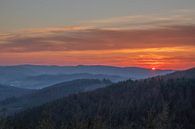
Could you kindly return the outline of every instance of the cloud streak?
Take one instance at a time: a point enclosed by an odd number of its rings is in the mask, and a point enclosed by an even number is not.
[[[160,28],[159,27],[178,25],[191,25],[195,23],[195,10],[183,9],[178,9],[180,10],[175,10],[171,12],[167,12],[163,14],[164,13],[158,14],[160,13],[156,14],[155,13],[148,15],[149,14],[143,15],[138,14],[136,15],[132,15],[126,16],[116,17],[105,19],[95,20],[82,22],[88,25],[95,26],[99,28],[116,29],[139,29]]]
[[[92,21],[75,26],[54,28],[36,29],[32,29],[9,33],[0,33],[0,64],[24,64],[22,63],[38,64],[73,65],[80,64],[102,64],[106,65],[129,66],[155,67],[160,68],[171,68],[180,69],[195,66],[195,24],[193,24],[195,20],[192,11],[186,10],[180,10],[180,15],[162,16],[158,16],[154,15],[148,16],[139,15],[114,18],[109,19]]]
[[[79,30],[73,31],[59,30],[50,30],[44,33],[37,34],[33,36],[29,36],[29,34],[23,34],[22,36],[18,35],[1,36],[1,41],[0,46],[1,52],[25,52],[48,51],[65,51],[84,50],[82,51],[89,50],[110,50],[123,49],[146,48],[171,47],[182,46],[195,46],[195,26],[168,26],[164,28],[151,29],[145,30],[113,30],[93,29]]]

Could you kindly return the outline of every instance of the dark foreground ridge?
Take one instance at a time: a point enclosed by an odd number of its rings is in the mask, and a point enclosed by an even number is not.
[[[186,77],[185,76],[176,78],[167,77],[168,75],[163,77],[158,77],[137,81],[127,80],[95,91],[73,95],[64,98],[44,105],[37,108],[27,110],[15,116],[1,121],[1,125],[3,129],[76,129],[195,129],[195,79]]]

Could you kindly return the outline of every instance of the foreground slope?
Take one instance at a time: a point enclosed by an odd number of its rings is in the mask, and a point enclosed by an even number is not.
[[[15,128],[16,129],[195,129],[195,79],[175,78],[173,79],[165,77],[157,77],[138,81],[132,81],[130,80],[118,83],[106,88],[100,89],[96,91],[70,96],[34,109],[28,110],[6,120],[1,120],[2,126],[6,126],[5,129]]]
[[[111,84],[112,83],[108,80],[89,79],[77,79],[79,80],[68,81],[70,82],[65,82],[53,85],[46,88],[41,89],[31,94],[26,95],[19,97],[13,97],[11,98],[0,102],[0,109],[6,109],[6,112],[3,112],[7,114],[18,112],[27,108],[33,107],[58,99],[71,94],[75,94],[80,92],[84,92],[94,90],[98,88],[101,88]]]

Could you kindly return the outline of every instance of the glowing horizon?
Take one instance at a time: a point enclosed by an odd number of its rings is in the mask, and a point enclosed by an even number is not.
[[[150,0],[144,4],[145,0],[141,0],[138,2],[131,0],[129,1],[133,2],[133,6],[128,2],[113,0],[113,7],[110,7],[110,0],[95,2],[94,3],[88,0],[83,0],[83,4],[77,4],[70,2],[57,0],[56,5],[53,4],[56,2],[49,0],[43,0],[41,4],[39,0],[29,3],[23,0],[17,0],[20,2],[16,2],[11,0],[0,1],[0,16],[3,17],[4,22],[0,23],[0,65],[34,64],[43,65],[106,65],[123,67],[124,66],[131,66],[160,69],[185,69],[195,67],[195,2],[190,0],[182,1],[172,0],[172,2],[167,0],[163,1]],[[67,10],[63,8],[62,4],[68,4]],[[80,16],[77,15],[78,11],[76,8],[85,10],[80,10]],[[147,8],[146,4],[150,6],[154,8]],[[120,9],[113,8],[118,5]],[[68,13],[65,11],[71,11],[73,12]],[[105,8],[101,6],[105,4]],[[95,8],[96,6],[103,8]],[[6,10],[10,8],[10,12]],[[65,15],[61,12],[66,12]],[[53,12],[50,11],[52,7]],[[75,12],[71,9],[74,8]]]

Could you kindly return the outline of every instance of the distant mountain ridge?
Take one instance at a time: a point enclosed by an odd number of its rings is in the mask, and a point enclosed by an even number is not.
[[[21,79],[22,85],[28,85],[29,88],[40,88],[38,89],[46,87],[50,85],[54,85],[54,84],[62,82],[75,80],[80,79],[108,79],[116,82],[119,81],[124,80],[125,78],[115,75],[96,74],[83,73],[80,73],[76,74],[65,74],[53,75],[49,75],[45,74],[43,75],[31,76],[27,77],[22,80]],[[127,77],[126,79],[128,79]],[[36,86],[38,87],[35,87]]]
[[[133,67],[119,67],[109,66],[93,65],[89,66],[85,65],[71,66],[52,66],[32,65],[18,65],[14,66],[0,66],[0,83],[13,86],[25,88],[37,89],[49,86],[64,81],[70,81],[76,79],[102,79],[104,78],[109,79],[114,82],[116,82],[128,79],[141,79],[159,75],[164,75],[173,72],[172,70],[152,70],[143,68]]]

